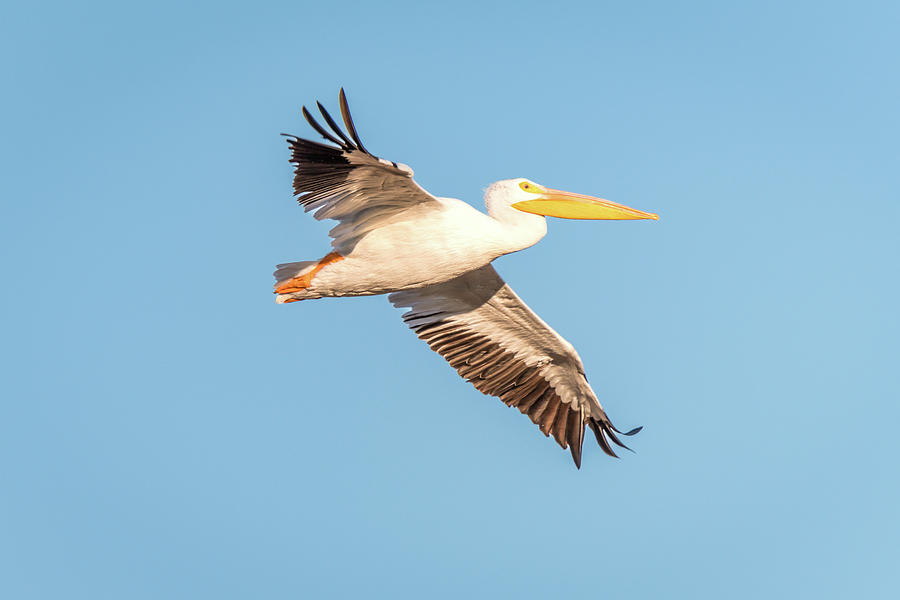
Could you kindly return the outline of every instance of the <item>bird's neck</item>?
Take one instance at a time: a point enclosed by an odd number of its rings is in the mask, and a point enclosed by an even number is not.
[[[547,225],[545,217],[520,211],[508,205],[493,205],[488,202],[487,207],[489,214],[497,224],[497,249],[500,255],[515,252],[533,246],[545,236],[547,231]]]

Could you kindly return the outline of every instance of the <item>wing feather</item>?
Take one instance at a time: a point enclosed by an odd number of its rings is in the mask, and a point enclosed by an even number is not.
[[[345,147],[343,143],[332,135],[316,121],[314,117],[309,112],[304,105],[301,109],[302,114],[307,122],[324,138],[339,146],[345,150],[350,150],[350,148]],[[328,147],[320,144],[318,145],[326,148]]]
[[[316,103],[320,113],[333,132],[337,134],[342,139],[344,143],[342,146],[349,149],[357,149],[352,142],[336,123],[322,104],[318,100]]]
[[[551,436],[563,448],[569,448],[576,465],[580,468],[585,427],[590,426],[604,452],[615,457],[611,443],[625,447],[614,433],[618,431],[611,423],[584,375],[583,364],[572,346],[532,312],[498,275],[490,264],[455,279],[435,285],[393,293],[388,297],[395,306],[410,308],[403,316],[403,321],[481,392],[496,396],[529,417],[546,436]]]
[[[413,180],[413,172],[409,167],[379,158],[368,151],[362,143],[350,113],[345,94],[342,88],[339,95],[342,118],[349,135],[345,133],[322,104],[317,101],[317,107],[330,131],[316,120],[306,107],[302,107],[302,115],[315,131],[334,146],[286,134],[291,150],[290,162],[295,165],[293,187],[299,203],[318,220],[333,219],[339,222],[330,232],[334,249],[345,256],[369,232],[389,223],[421,215],[418,211],[441,210],[441,204]]]
[[[357,132],[350,113],[348,104],[344,90],[342,87],[339,94],[340,110],[341,108],[342,117],[350,135],[359,150],[368,154],[368,152],[361,141]]]

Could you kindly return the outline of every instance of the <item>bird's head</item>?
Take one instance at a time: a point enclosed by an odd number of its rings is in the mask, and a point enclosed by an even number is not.
[[[540,215],[571,219],[614,220],[659,219],[657,214],[640,211],[605,199],[548,188],[524,178],[516,178],[495,183],[490,191],[494,191],[503,196],[508,205],[520,211]]]

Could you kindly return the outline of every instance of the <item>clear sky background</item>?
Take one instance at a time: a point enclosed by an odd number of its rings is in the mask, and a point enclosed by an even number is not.
[[[744,2],[740,3],[399,3],[22,3],[5,7],[0,22],[3,281],[0,431],[0,596],[13,599],[450,598],[847,598],[900,598],[900,419],[898,242],[900,171],[900,10],[895,2]],[[477,392],[408,331],[383,296],[274,305],[271,273],[276,262],[317,259],[328,251],[327,223],[317,223],[293,201],[285,132],[312,136],[298,109],[319,99],[336,109],[338,88],[345,85],[363,141],[375,154],[411,165],[425,189],[482,206],[482,190],[494,180],[523,176],[550,186],[609,198],[662,216],[660,222],[553,222],[540,245],[496,261],[499,272],[536,311],[579,349],[592,384],[618,427],[645,426],[621,461],[608,458],[588,438],[582,469],[517,411]]]

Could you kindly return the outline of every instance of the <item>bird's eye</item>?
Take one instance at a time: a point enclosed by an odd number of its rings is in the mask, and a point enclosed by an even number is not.
[[[541,189],[539,187],[526,181],[522,181],[524,182],[520,182],[519,187],[524,191],[535,193]]]

